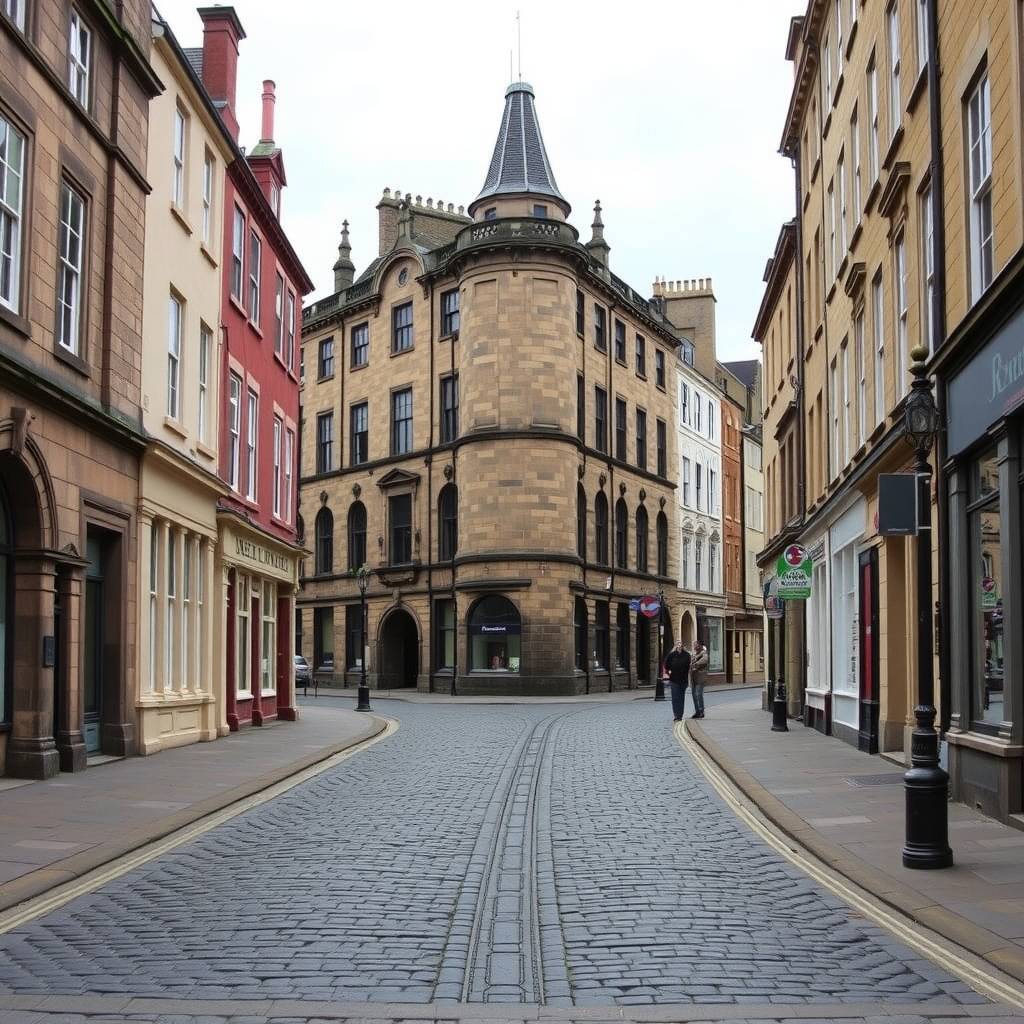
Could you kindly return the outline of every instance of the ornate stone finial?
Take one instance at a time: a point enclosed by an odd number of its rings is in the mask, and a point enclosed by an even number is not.
[[[342,225],[341,240],[338,247],[339,256],[333,268],[335,279],[335,291],[340,292],[352,286],[355,274],[355,267],[350,257],[351,251],[349,240],[348,221],[344,220]]]
[[[586,247],[594,259],[604,266],[608,267],[608,255],[611,250],[604,237],[604,227],[601,215],[601,207],[600,200],[596,200],[594,210],[595,217],[592,226],[592,238],[586,243]]]
[[[445,479],[449,481],[453,478],[454,474],[454,468],[451,463],[447,463],[443,468],[443,474]]]
[[[664,496],[659,497],[659,506],[662,510],[666,504],[666,500]]]
[[[319,496],[322,505],[326,505],[328,498],[328,493],[324,490],[320,492]]]
[[[352,489],[352,493],[354,497],[359,498],[361,494],[361,485],[358,483],[354,483]]]
[[[584,478],[586,470],[584,465],[580,464],[577,469],[578,475],[578,479],[581,480]]]
[[[607,481],[607,476],[603,471],[599,477],[599,486],[603,489]]]
[[[620,496],[624,496],[626,492],[626,484],[620,481],[619,486],[619,492]]]
[[[641,503],[645,501],[647,494],[645,489],[641,488],[638,495],[639,499]]]

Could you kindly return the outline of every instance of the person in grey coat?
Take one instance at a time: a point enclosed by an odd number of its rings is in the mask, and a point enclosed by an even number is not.
[[[692,693],[695,711],[692,718],[703,719],[705,710],[704,699],[704,690],[709,662],[708,651],[699,640],[694,640],[692,648],[692,654],[690,668],[690,680],[692,687]]]

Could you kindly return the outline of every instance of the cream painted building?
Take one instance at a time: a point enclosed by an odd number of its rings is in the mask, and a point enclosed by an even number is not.
[[[146,200],[146,270],[144,287],[142,392],[143,420],[149,438],[142,463],[139,504],[139,688],[137,708],[139,753],[146,753],[226,734],[227,725],[216,665],[222,663],[223,598],[214,575],[218,539],[217,500],[228,490],[218,476],[219,409],[220,405],[223,181],[232,150],[220,118],[168,26],[154,19],[152,63],[166,90],[151,104],[147,176],[152,189]]]

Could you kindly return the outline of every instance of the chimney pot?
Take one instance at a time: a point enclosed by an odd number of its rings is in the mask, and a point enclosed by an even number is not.
[[[272,142],[274,137],[274,115],[275,93],[275,83],[271,80],[265,80],[263,84],[262,105],[262,119],[261,142]]]

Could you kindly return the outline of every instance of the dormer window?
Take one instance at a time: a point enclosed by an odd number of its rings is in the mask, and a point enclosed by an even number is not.
[[[533,205],[533,217],[538,218],[547,218],[548,214],[548,209],[546,205],[538,204]]]
[[[492,207],[485,210],[484,217],[485,220],[492,220],[497,219],[497,211],[496,207]]]
[[[271,182],[270,189],[270,205],[274,214],[279,217],[280,209],[280,194],[279,189],[276,183]]]

